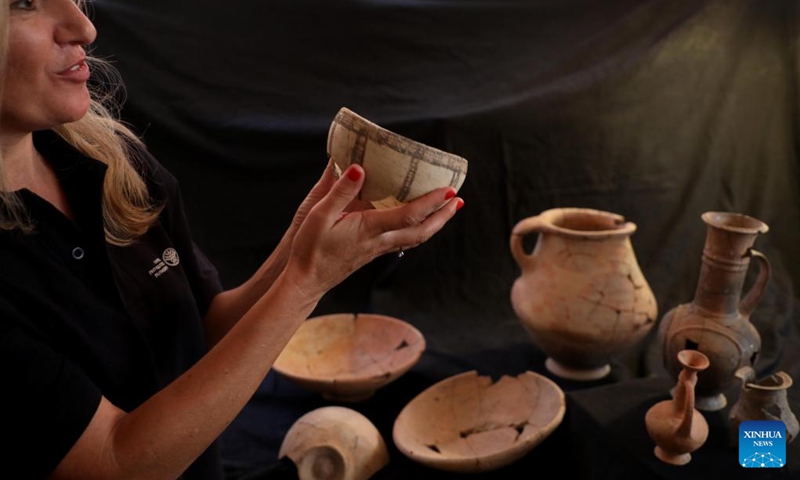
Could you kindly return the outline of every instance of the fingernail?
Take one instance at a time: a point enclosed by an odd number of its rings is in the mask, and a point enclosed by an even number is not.
[[[449,200],[452,198],[456,195],[456,191],[453,189],[449,189],[445,194],[444,200]]]
[[[464,201],[463,200],[459,198],[456,202],[456,211],[460,210],[464,205]]]
[[[361,170],[355,166],[351,166],[348,170],[347,173],[347,177],[352,181],[357,181],[361,178],[362,174]]]

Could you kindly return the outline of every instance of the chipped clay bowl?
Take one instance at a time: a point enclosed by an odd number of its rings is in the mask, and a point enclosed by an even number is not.
[[[491,377],[478,375],[476,371],[470,371],[446,379],[426,389],[405,406],[395,421],[393,431],[394,443],[403,454],[421,464],[442,470],[461,473],[485,472],[505,466],[519,459],[540,443],[560,425],[565,413],[565,394],[553,381],[530,370],[515,377],[505,375],[493,384]]]
[[[298,419],[288,431],[280,447],[279,458],[289,457],[296,466],[299,480],[367,480],[389,463],[389,452],[380,433],[367,417],[351,409],[339,406],[327,406],[310,411]]]
[[[322,394],[326,399],[345,402],[358,402],[371,397],[376,390],[395,380],[406,372],[418,361],[426,346],[423,335],[411,325],[397,318],[375,314],[332,314],[310,318],[303,323],[276,360],[273,369],[302,387]]]
[[[370,202],[377,208],[385,208],[405,204],[437,188],[451,186],[458,191],[462,185],[467,173],[468,162],[464,158],[426,145],[389,131],[345,108],[341,108],[330,125],[327,143],[327,151],[338,175],[353,163],[360,164],[366,172],[364,184],[359,199]]]

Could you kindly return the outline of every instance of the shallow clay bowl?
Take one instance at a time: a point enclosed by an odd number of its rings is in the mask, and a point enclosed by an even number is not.
[[[519,459],[545,439],[560,425],[565,413],[565,397],[563,392],[553,381],[533,372],[525,372],[515,377],[503,376],[495,383],[489,376],[480,376],[473,370],[446,379],[426,389],[405,406],[395,421],[393,432],[394,443],[402,453],[411,459],[424,465],[442,470],[463,473],[485,472],[505,466]]]
[[[346,108],[341,108],[330,125],[327,143],[327,153],[333,161],[335,169],[339,175],[351,164],[360,164],[366,172],[364,184],[359,199],[370,202],[377,208],[386,208],[404,204],[437,188],[450,186],[458,191],[462,185],[467,173],[468,162],[464,158],[426,145],[394,133],[360,116]]]
[[[320,393],[329,400],[348,402],[358,402],[371,397],[376,390],[393,381],[406,372],[418,361],[426,346],[424,338],[416,328],[400,319],[376,314],[332,314],[306,319],[291,339],[274,364],[274,370],[303,387]]]

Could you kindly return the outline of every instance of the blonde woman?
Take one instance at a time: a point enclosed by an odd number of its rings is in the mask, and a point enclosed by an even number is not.
[[[288,340],[328,290],[377,256],[414,247],[440,230],[464,202],[446,187],[398,209],[346,211],[364,182],[364,170],[354,165],[336,181],[329,166],[300,207],[278,247],[251,279],[236,289],[223,292],[215,269],[194,244],[183,211],[178,183],[128,130],[95,101],[86,86],[91,72],[84,48],[95,40],[95,28],[74,0],[9,0],[7,6],[8,49],[3,56],[5,70],[0,118],[0,149],[3,184],[0,213],[0,360],[3,369],[2,424],[7,446],[2,449],[3,470],[27,479],[222,479],[214,442],[247,402]]]

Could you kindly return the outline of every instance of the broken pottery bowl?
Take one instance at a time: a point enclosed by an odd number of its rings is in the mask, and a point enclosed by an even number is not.
[[[330,125],[327,143],[327,153],[333,161],[337,177],[353,163],[361,165],[365,171],[365,180],[359,198],[370,203],[376,208],[388,208],[409,202],[437,188],[450,186],[458,191],[462,185],[467,173],[468,162],[464,158],[429,146],[394,133],[360,116],[347,108],[341,108]]]
[[[291,427],[284,438],[279,451],[279,458],[289,457],[297,467],[298,480],[367,480],[389,463],[389,454],[383,438],[375,426],[362,414],[351,409],[339,406],[327,406],[310,411],[298,419]]]
[[[376,390],[395,380],[406,372],[418,361],[426,346],[424,337],[415,327],[397,318],[375,314],[332,314],[307,319],[290,340],[274,364],[274,370],[302,387],[322,394],[326,399],[345,402],[359,402],[371,397]]]
[[[478,375],[476,371],[470,371],[446,379],[426,389],[405,406],[394,423],[393,434],[394,443],[402,453],[411,459],[424,465],[442,470],[461,473],[485,472],[511,464],[522,457],[551,434],[562,422],[565,412],[565,396],[560,387],[544,376],[529,371],[516,376],[503,376],[494,383],[490,377]]]

